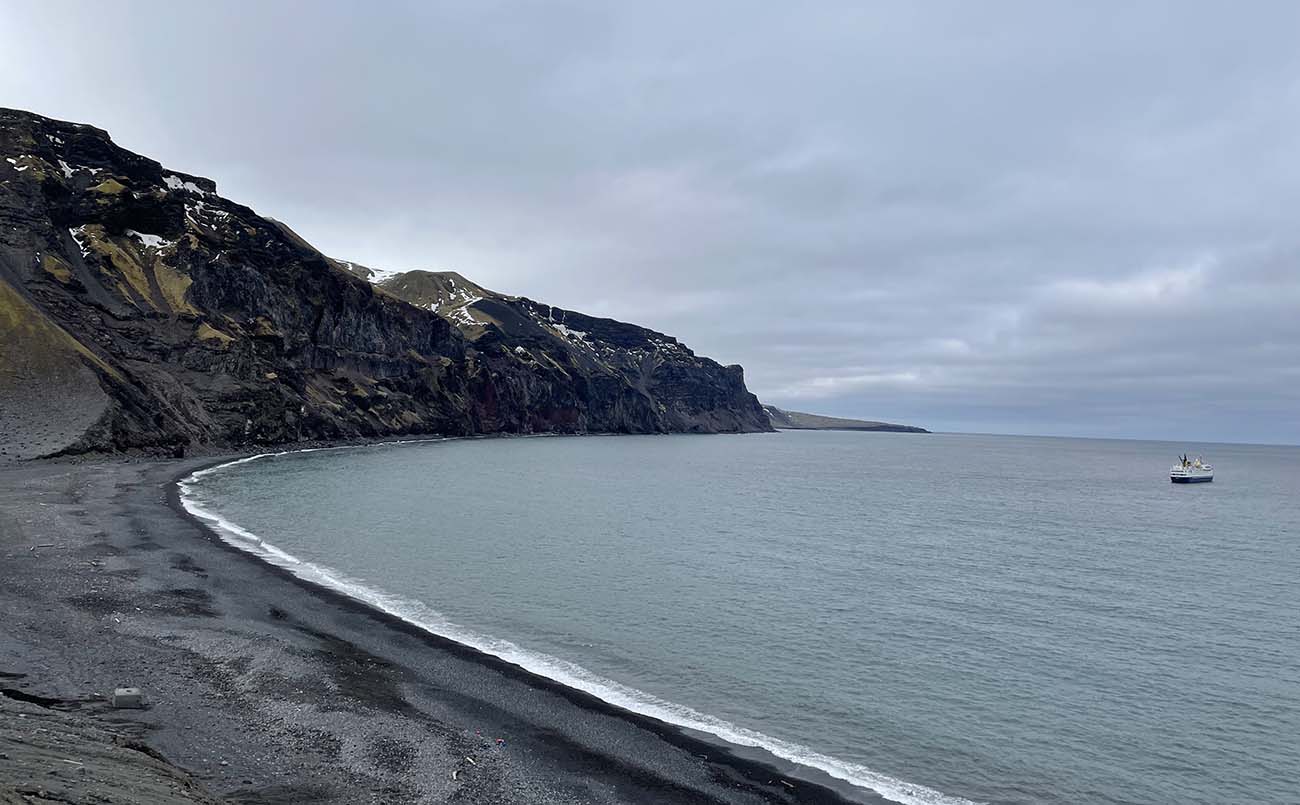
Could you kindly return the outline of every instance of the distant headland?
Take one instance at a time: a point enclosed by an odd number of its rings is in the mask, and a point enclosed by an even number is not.
[[[769,405],[762,405],[775,429],[806,430],[839,430],[914,433],[930,433],[926,429],[914,426],[874,421],[832,417],[786,410]]]

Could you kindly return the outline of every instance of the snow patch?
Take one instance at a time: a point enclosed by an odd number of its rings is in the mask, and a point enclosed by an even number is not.
[[[588,333],[574,329],[568,327],[562,323],[556,322],[551,322],[550,326],[563,336],[571,341],[585,342],[588,337]]]
[[[481,323],[474,319],[467,307],[457,307],[442,314],[451,320],[461,326],[477,326]]]
[[[30,166],[25,165],[23,166],[19,166],[15,158],[6,158],[6,161],[15,167],[16,172],[22,172],[28,170]],[[23,156],[26,158],[26,155]]]
[[[75,173],[81,171],[89,171],[93,176],[104,169],[78,165],[76,166],[70,165],[62,159],[58,159],[58,164],[66,178],[72,178]],[[142,193],[136,192],[132,195],[137,198],[141,197]]]
[[[445,294],[439,293],[440,304],[466,306],[481,300],[482,297],[473,294],[467,290],[461,289],[456,289],[453,285]]]
[[[379,283],[403,273],[405,273],[399,270],[383,269],[372,269],[367,281],[374,283]]]
[[[208,193],[193,182],[183,180],[179,177],[174,175],[164,175],[164,182],[169,189],[174,190],[185,190],[205,197]]]
[[[152,234],[142,233],[129,229],[125,231],[127,235],[139,239],[143,245],[150,248],[159,249],[174,245],[174,242],[165,240],[160,236]]]
[[[85,224],[77,227],[69,229],[69,233],[76,243],[81,251],[83,257],[90,257],[91,251],[83,240],[85,236]]]
[[[223,210],[215,209],[208,207],[205,201],[199,200],[192,203],[186,202],[185,207],[187,220],[192,224],[212,226],[212,222],[200,220],[202,216],[209,216],[219,220],[223,220],[229,217],[230,213]]]

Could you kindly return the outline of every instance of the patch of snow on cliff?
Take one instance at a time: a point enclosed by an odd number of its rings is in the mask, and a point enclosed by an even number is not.
[[[455,304],[464,307],[480,301],[483,297],[474,294],[468,289],[456,287],[455,277],[446,277],[447,289],[445,293],[440,290],[439,295],[440,304],[448,305]]]
[[[552,322],[550,326],[570,341],[585,342],[589,333],[569,328],[562,323],[556,322]]]
[[[215,209],[208,207],[208,203],[201,201],[193,203],[185,202],[185,216],[198,224],[199,221],[197,216],[211,216],[223,220],[230,217],[230,213],[225,211],[225,209]]]
[[[6,161],[15,167],[15,172],[22,172],[28,170],[30,166],[25,165],[23,166],[19,166],[15,158],[6,158]],[[27,155],[23,155],[24,159]]]
[[[370,268],[371,275],[367,278],[372,284],[377,284],[386,280],[404,273],[403,271],[388,269],[376,269]]]
[[[127,228],[126,235],[139,239],[144,246],[156,249],[161,249],[175,244],[174,242],[166,240],[160,236],[152,234],[142,233]]]
[[[73,228],[69,228],[69,232],[71,236],[77,244],[84,258],[90,256],[90,250],[83,241],[85,225]]]
[[[462,326],[478,326],[479,322],[475,320],[466,307],[457,307],[443,315]]]
[[[61,159],[57,161],[66,178],[71,178],[75,172],[84,171],[90,172],[93,176],[103,171],[103,168],[99,168],[81,165],[70,165]],[[143,194],[137,191],[133,193],[133,197],[140,198]]]
[[[53,135],[46,134],[45,136],[49,142],[58,144],[63,146],[64,142],[61,138]]]
[[[196,225],[205,224],[211,226],[210,222],[203,221],[200,216],[210,216],[219,220],[223,220],[229,217],[230,213],[226,211],[210,208],[204,201],[200,200],[192,203],[186,202],[185,207],[187,220]]]
[[[193,182],[183,180],[177,176],[168,174],[164,176],[164,181],[167,187],[172,190],[186,190],[205,197],[208,193]]]
[[[656,338],[652,338],[651,341],[659,350],[673,352],[680,350],[683,346],[679,343],[670,341],[666,341]]]
[[[65,177],[70,179],[77,171],[88,171],[93,175],[103,170],[100,168],[95,168],[84,166],[72,166],[62,159],[58,159],[58,163]],[[136,192],[132,194],[136,198],[140,198],[143,194]]]

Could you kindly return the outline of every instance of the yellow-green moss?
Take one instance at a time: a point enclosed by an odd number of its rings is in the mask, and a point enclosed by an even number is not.
[[[206,322],[202,322],[198,327],[195,334],[198,339],[205,341],[215,341],[223,345],[230,343],[234,339],[227,334],[214,328]]]
[[[114,178],[111,177],[92,187],[91,190],[98,193],[108,195],[115,195],[128,189],[127,187],[119,182]]]
[[[108,240],[92,240],[92,247],[109,257],[112,264],[135,292],[151,307],[157,311],[158,306],[153,298],[151,289],[143,267],[136,256]]]
[[[117,287],[125,299],[133,300],[127,286],[154,311],[193,314],[199,313],[185,298],[193,279],[163,262],[157,254],[143,252],[128,240],[125,246],[107,236],[103,225],[87,225],[82,230],[82,237],[88,248],[106,257],[125,284],[118,282]],[[151,274],[163,299],[159,299],[150,282]]]
[[[84,358],[117,380],[123,380],[121,374],[34,307],[4,280],[0,280],[0,371],[0,375],[10,374],[18,366],[56,366],[75,354]]]
[[[42,268],[59,282],[65,284],[69,284],[72,280],[72,273],[70,267],[58,257],[51,255],[45,255],[42,259]]]
[[[166,303],[174,313],[187,313],[198,314],[197,310],[190,305],[186,297],[189,288],[193,281],[191,277],[178,271],[165,263],[160,258],[154,261],[153,271],[155,279]]]

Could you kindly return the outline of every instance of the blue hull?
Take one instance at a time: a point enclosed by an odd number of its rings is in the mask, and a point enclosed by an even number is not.
[[[1207,476],[1205,477],[1171,477],[1171,483],[1194,483],[1213,482],[1213,476]]]

